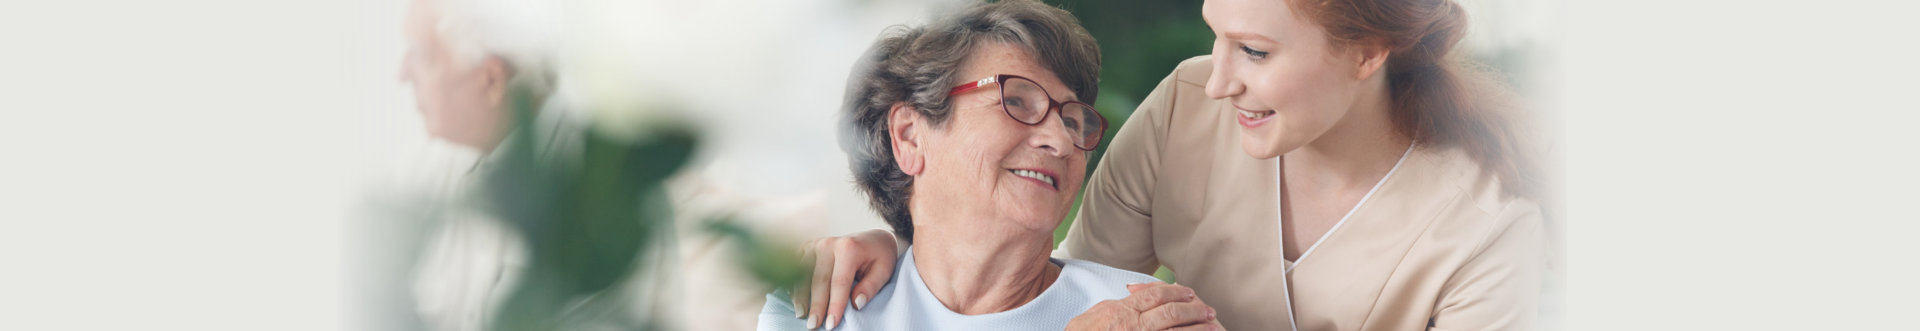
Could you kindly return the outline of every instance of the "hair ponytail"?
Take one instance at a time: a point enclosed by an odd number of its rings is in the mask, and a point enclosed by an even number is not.
[[[1390,49],[1386,73],[1392,100],[1391,119],[1396,131],[1423,146],[1460,147],[1487,172],[1498,176],[1507,193],[1529,197],[1538,181],[1532,151],[1524,145],[1510,92],[1482,69],[1451,51],[1465,36],[1468,19],[1464,9],[1451,0],[1351,0],[1347,1],[1293,0],[1297,14],[1321,25],[1338,46],[1364,42],[1377,43]]]

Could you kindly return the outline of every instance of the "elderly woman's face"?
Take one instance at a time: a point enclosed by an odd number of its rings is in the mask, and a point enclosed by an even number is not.
[[[1051,233],[1068,211],[1084,180],[1087,154],[1075,147],[1072,137],[1063,129],[1060,114],[1050,113],[1039,125],[1026,125],[1008,116],[1001,106],[1000,86],[990,86],[951,96],[953,110],[944,127],[936,128],[916,117],[920,124],[914,125],[911,151],[901,151],[896,141],[897,155],[924,162],[923,168],[903,164],[902,169],[915,176],[913,195],[916,228],[939,227],[951,231],[988,231],[1014,234]],[[1002,43],[988,43],[979,48],[956,74],[957,81],[968,82],[1000,74],[1009,74],[1030,78],[1058,101],[1078,100],[1071,90],[1020,47]],[[922,217],[921,212],[938,213],[943,217]],[[951,222],[957,224],[928,224],[935,222]],[[894,122],[902,119],[896,111]]]

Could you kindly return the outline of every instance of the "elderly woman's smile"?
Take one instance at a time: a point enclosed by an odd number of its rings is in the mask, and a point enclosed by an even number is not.
[[[1017,176],[1033,180],[1057,191],[1058,187],[1056,181],[1057,176],[1051,174],[1055,172],[1042,169],[1010,169],[1009,172]]]

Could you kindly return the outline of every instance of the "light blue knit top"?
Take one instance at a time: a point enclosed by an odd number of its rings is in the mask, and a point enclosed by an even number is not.
[[[1060,276],[1037,298],[1013,310],[979,315],[963,315],[947,309],[929,290],[918,273],[910,247],[896,265],[895,276],[860,310],[846,309],[845,318],[835,330],[1063,330],[1068,322],[1100,301],[1124,298],[1129,294],[1125,284],[1134,283],[1160,282],[1152,276],[1110,267],[1091,262],[1067,259],[1049,259],[1062,268]],[[806,330],[806,319],[794,317],[796,313],[787,292],[783,290],[770,294],[759,319],[758,331]]]

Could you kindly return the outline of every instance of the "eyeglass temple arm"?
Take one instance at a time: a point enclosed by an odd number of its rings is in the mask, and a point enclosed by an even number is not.
[[[996,83],[998,76],[984,78],[970,84],[964,84],[955,87],[950,90],[949,95],[954,95],[962,93],[991,84]]]

